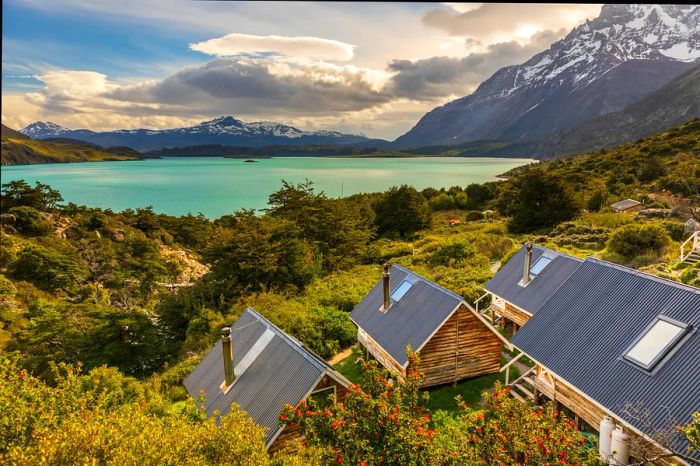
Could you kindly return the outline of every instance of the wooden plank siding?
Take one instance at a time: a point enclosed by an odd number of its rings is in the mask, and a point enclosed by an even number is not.
[[[358,328],[358,342],[362,348],[366,351],[384,367],[391,372],[397,375],[400,380],[405,380],[405,369],[401,366],[370,336],[360,328]]]
[[[286,425],[277,437],[268,448],[268,453],[272,454],[285,447],[286,443],[290,440],[294,440],[301,437],[301,430],[299,425],[295,423]],[[348,389],[336,380],[327,374],[323,376],[323,377],[312,391],[312,393],[319,390],[333,386],[335,386],[336,402],[341,400],[348,394]]]
[[[575,390],[563,380],[546,372],[542,372],[548,377],[534,377],[534,387],[538,392],[551,400],[564,406],[570,410],[597,432],[599,432],[600,423],[607,412],[587,397],[582,395]],[[652,452],[656,454],[661,454],[662,450],[658,447],[636,433],[629,429],[625,430],[635,439],[630,443],[631,449],[630,453],[632,457],[640,458],[639,451],[635,451],[635,446],[642,447],[647,453]],[[657,461],[653,464],[667,466],[683,464],[674,459],[666,458]]]
[[[509,302],[504,302],[502,307],[494,307],[495,312],[500,315],[504,318],[511,322],[515,323],[518,327],[522,327],[532,316],[529,312],[525,311],[514,305]]]
[[[423,373],[424,378],[420,387],[427,387],[449,383],[486,374],[497,373],[500,369],[500,354],[504,343],[462,303],[456,312],[452,315],[418,353],[420,360],[418,367],[409,366],[409,370],[417,369]]]

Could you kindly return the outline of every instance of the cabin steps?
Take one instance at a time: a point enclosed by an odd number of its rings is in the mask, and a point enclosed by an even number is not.
[[[695,251],[689,254],[685,259],[685,263],[692,264],[694,264],[700,262],[700,249],[699,251]]]
[[[535,397],[534,392],[535,392],[534,383],[535,383],[534,368],[532,368],[512,383],[508,385],[510,395],[522,402],[526,402],[527,400],[534,401]]]
[[[680,262],[682,263],[695,264],[700,262],[700,231],[696,231],[680,246]]]
[[[518,391],[526,395],[528,397],[526,398],[534,399],[534,393],[527,388],[522,384],[517,383],[512,386],[518,390]]]
[[[512,386],[511,389],[509,392],[509,394],[518,400],[523,403],[526,403],[526,398],[524,397],[516,391],[512,389]]]

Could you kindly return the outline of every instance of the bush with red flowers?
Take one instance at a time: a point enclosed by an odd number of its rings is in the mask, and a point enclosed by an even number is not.
[[[283,422],[299,424],[309,444],[324,447],[324,459],[330,463],[355,465],[362,464],[386,464],[421,465],[429,463],[428,450],[437,431],[431,429],[430,415],[426,408],[427,395],[418,391],[419,374],[410,374],[404,385],[390,382],[374,361],[363,362],[365,385],[353,385],[349,393],[335,405],[321,409],[312,401],[295,407],[289,406],[284,410],[281,418]],[[415,359],[416,355],[410,354],[410,358]]]

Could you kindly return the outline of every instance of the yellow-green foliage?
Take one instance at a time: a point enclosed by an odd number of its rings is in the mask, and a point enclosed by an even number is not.
[[[221,425],[217,426],[214,419],[204,420],[192,409],[189,416],[177,413],[154,392],[134,379],[122,376],[114,369],[100,368],[82,376],[73,368],[66,366],[60,368],[55,387],[49,386],[18,367],[12,359],[4,357],[0,360],[0,464],[101,464],[105,465],[166,464],[229,464],[264,465],[269,461],[263,443],[263,430],[237,409],[222,418]]]
[[[101,161],[110,160],[137,160],[141,157],[135,152],[114,152],[91,144],[75,142],[53,142],[37,140],[2,137],[1,161],[2,165],[10,165],[34,163],[65,162]]]

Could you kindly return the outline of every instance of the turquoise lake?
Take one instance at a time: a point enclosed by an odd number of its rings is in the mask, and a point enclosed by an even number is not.
[[[154,211],[176,215],[202,212],[206,217],[215,218],[242,208],[265,209],[268,195],[280,188],[282,179],[295,183],[312,180],[317,191],[323,190],[330,197],[366,192],[384,191],[392,186],[404,184],[412,185],[418,189],[460,186],[493,180],[499,175],[515,167],[532,162],[528,159],[468,158],[315,158],[310,157],[261,159],[256,163],[247,163],[242,160],[215,157],[195,158],[178,157],[124,162],[107,162],[6,166],[1,169],[3,183],[21,178],[32,184],[36,181],[48,184],[60,191],[66,202],[111,209],[116,211],[153,205]]]

